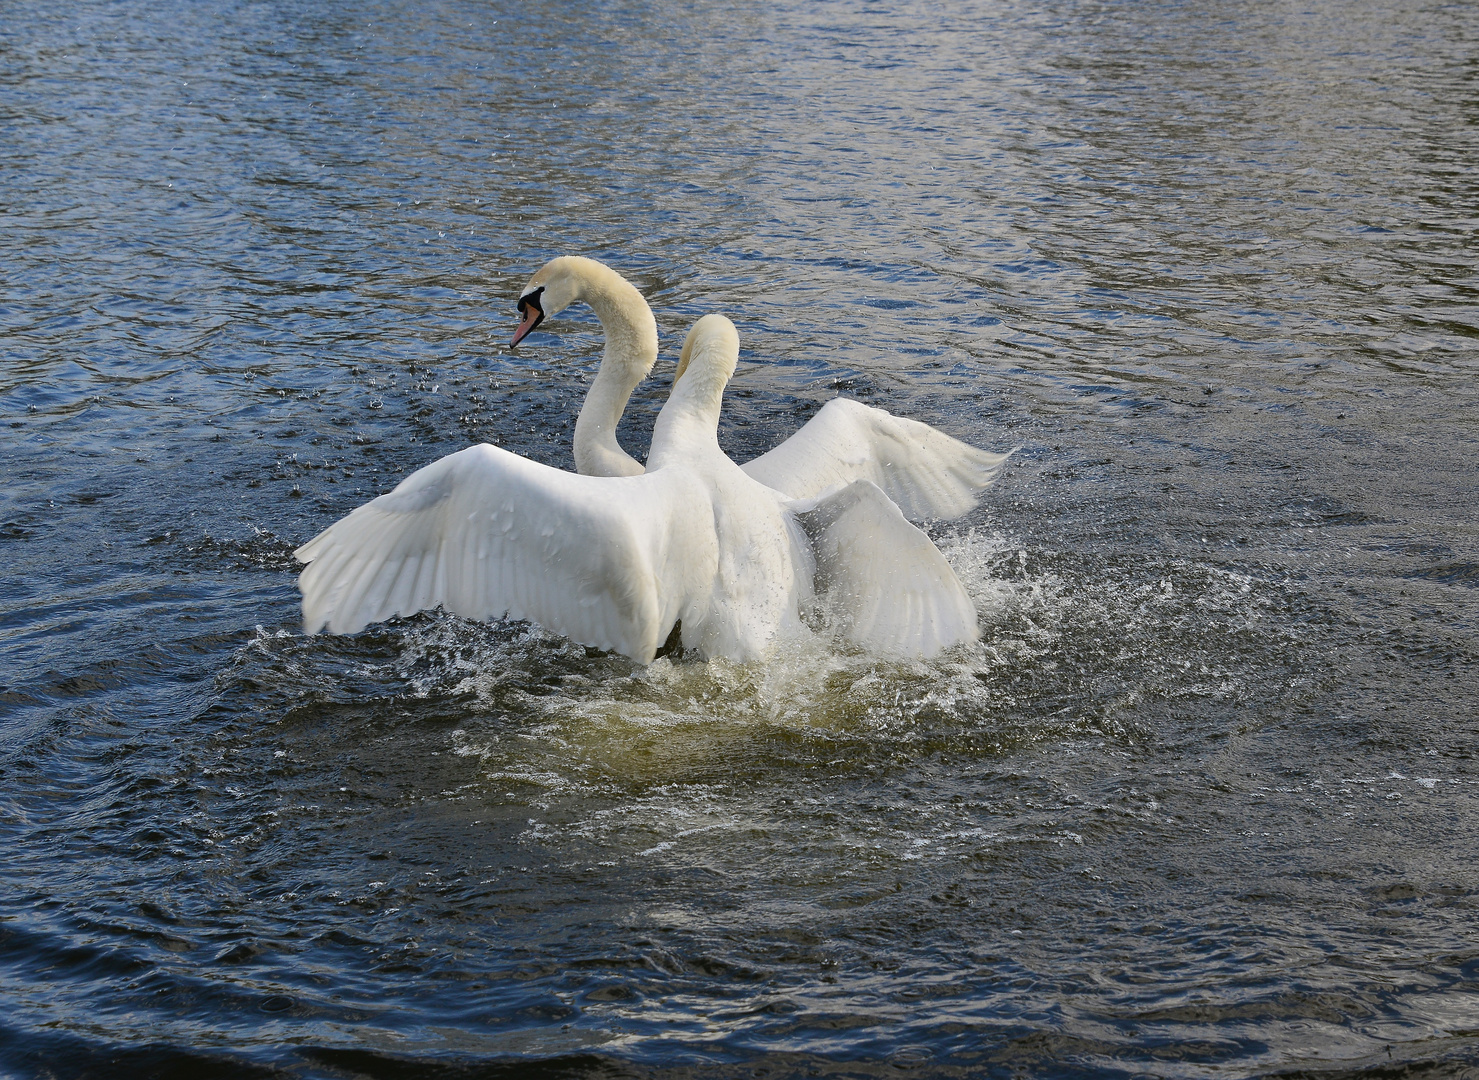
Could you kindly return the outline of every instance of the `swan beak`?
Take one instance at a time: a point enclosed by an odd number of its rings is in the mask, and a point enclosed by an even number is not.
[[[517,306],[522,316],[522,320],[513,337],[510,345],[511,349],[516,346],[544,320],[544,313],[539,303],[539,294],[542,289],[532,294],[520,298]]]

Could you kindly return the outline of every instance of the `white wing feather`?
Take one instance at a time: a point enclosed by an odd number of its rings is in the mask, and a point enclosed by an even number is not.
[[[979,639],[975,608],[947,561],[924,533],[904,519],[898,507],[871,481],[858,479],[836,493],[794,508],[813,545],[817,574],[817,588],[847,639],[871,652],[894,657],[932,657],[955,645]]]
[[[968,513],[975,505],[980,491],[992,484],[1012,452],[1001,454],[980,450],[928,426],[846,398],[829,401],[806,425],[779,446],[741,467],[752,478],[795,499],[811,499],[860,479],[874,482],[910,520],[953,519]]]
[[[372,622],[439,606],[471,619],[526,618],[582,643],[621,652],[643,663],[650,661],[666,630],[653,559],[661,558],[661,531],[676,501],[663,477],[593,478],[553,469],[484,443],[445,457],[412,474],[393,491],[359,508],[298,549],[295,557],[308,564],[299,579],[306,632],[354,633]]]

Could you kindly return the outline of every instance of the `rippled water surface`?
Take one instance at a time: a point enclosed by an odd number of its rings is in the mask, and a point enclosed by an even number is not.
[[[1458,1075],[1479,1067],[1479,549],[1475,505],[1479,395],[1479,10],[1467,3],[1306,3],[678,4],[17,2],[0,16],[0,852],[0,1072],[21,1077],[165,1076]],[[345,638],[301,636],[291,549],[423,463],[482,439],[562,467],[602,337],[588,309],[573,309],[509,353],[518,287],[549,256],[575,251],[610,261],[653,301],[665,354],[623,425],[628,447],[645,447],[683,329],[705,311],[731,315],[744,343],[720,438],[738,460],[768,449],[839,392],[929,422],[985,448],[1023,447],[973,516],[932,529],[978,604],[984,640],[930,664],[894,665],[817,645],[754,667],[664,658],[645,669],[532,629],[423,615]]]

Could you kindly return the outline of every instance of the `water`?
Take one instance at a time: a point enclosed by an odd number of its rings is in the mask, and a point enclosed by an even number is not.
[[[94,2],[57,7],[19,0],[0,23],[0,325],[3,329],[0,526],[0,1070],[19,1077],[209,1076],[1462,1075],[1479,1068],[1476,434],[1477,17],[1469,4],[1311,4],[601,5]],[[837,392],[931,422],[988,449],[1023,448],[974,516],[933,530],[979,605],[983,643],[930,664],[890,665],[820,645],[754,668],[661,659],[647,670],[520,625],[481,626],[428,614],[345,638],[300,636],[291,548],[418,466],[481,438],[568,468],[573,418],[599,352],[599,326],[576,308],[509,353],[518,287],[549,256],[573,251],[612,262],[653,301],[666,351],[622,430],[628,448],[644,448],[681,333],[702,312],[734,317],[744,344],[720,439],[740,461],[773,445]]]

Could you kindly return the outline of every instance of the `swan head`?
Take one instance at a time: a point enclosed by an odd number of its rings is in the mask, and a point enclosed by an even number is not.
[[[516,306],[522,318],[509,347],[515,347],[546,318],[556,316],[573,303],[586,298],[586,288],[593,281],[612,273],[604,264],[578,256],[563,256],[551,260],[531,277],[519,296]]]
[[[738,332],[733,323],[724,315],[710,314],[699,319],[688,332],[683,344],[674,378],[675,387],[695,361],[706,371],[711,370],[726,382],[732,375],[737,365],[739,346]]]

